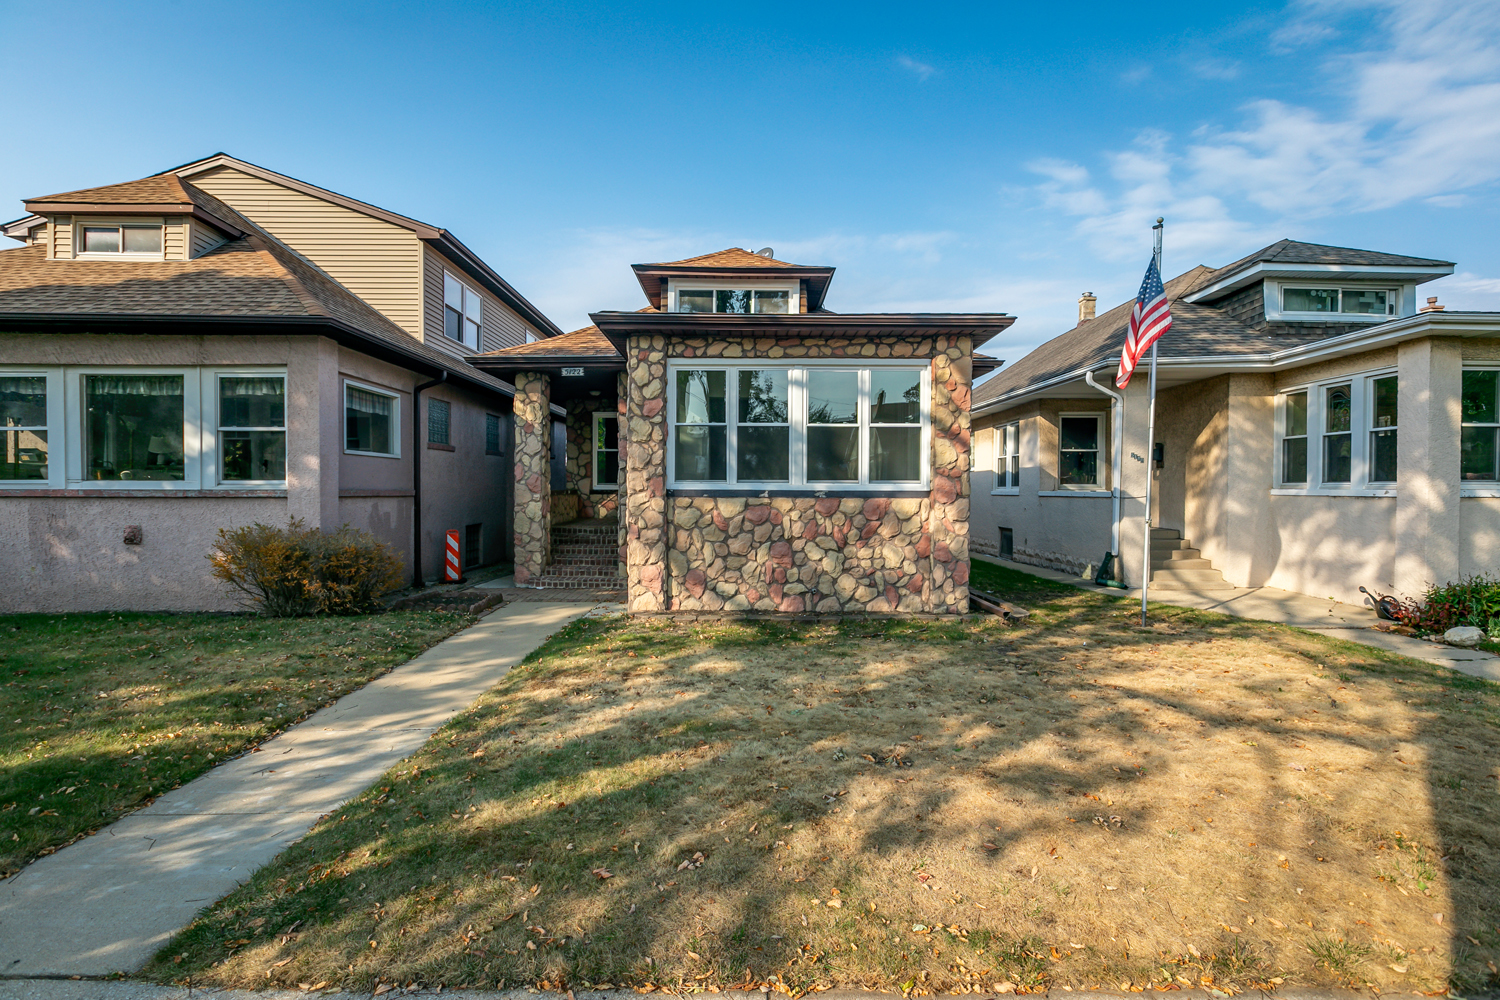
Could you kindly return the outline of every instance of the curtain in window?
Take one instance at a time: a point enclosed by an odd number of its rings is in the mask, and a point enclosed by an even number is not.
[[[390,416],[392,398],[353,387],[348,387],[347,408],[356,412],[382,416]]]
[[[271,377],[254,377],[234,376],[236,377],[221,379],[221,392],[224,397],[239,396],[259,396],[272,395],[279,396],[284,394],[284,380],[281,376]]]
[[[183,378],[179,375],[147,376],[137,375],[121,376],[89,375],[88,380],[88,391],[92,395],[183,396]]]

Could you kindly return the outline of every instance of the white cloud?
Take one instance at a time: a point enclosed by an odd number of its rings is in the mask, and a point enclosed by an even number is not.
[[[900,55],[897,60],[898,65],[914,73],[920,81],[925,81],[937,72],[934,66],[913,59],[905,55]]]
[[[1180,253],[1240,253],[1252,243],[1307,233],[1310,219],[1384,208],[1416,200],[1450,208],[1462,204],[1466,192],[1500,179],[1500,3],[1436,3],[1429,0],[1303,0],[1291,6],[1291,21],[1273,39],[1278,46],[1333,45],[1345,22],[1357,22],[1378,44],[1326,57],[1320,69],[1340,98],[1331,110],[1266,99],[1248,104],[1238,128],[1202,128],[1184,143],[1157,132],[1143,133],[1131,148],[1105,154],[1106,176],[1095,179],[1080,164],[1041,160],[1030,167],[1044,179],[1033,188],[1043,205],[1077,217],[1076,232],[1107,259],[1137,254],[1155,215],[1167,216],[1169,247]],[[1188,68],[1200,74],[1213,67],[1202,61]]]

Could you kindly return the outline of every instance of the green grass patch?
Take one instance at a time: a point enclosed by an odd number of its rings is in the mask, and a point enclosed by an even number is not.
[[[401,612],[365,617],[278,619],[227,615],[115,613],[0,616],[0,876],[9,876],[27,863],[139,807],[406,660],[467,624],[470,619],[456,614]]]

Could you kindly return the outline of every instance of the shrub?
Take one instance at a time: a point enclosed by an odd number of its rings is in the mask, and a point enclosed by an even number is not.
[[[399,587],[403,577],[401,560],[385,545],[363,531],[344,526],[331,534],[307,527],[301,519],[292,518],[284,529],[258,523],[231,530],[221,529],[210,560],[213,575],[245,594],[250,604],[272,617],[294,617],[320,613],[343,615],[379,610],[379,596]]]
[[[1422,633],[1441,633],[1458,626],[1473,626],[1489,632],[1494,630],[1500,617],[1500,579],[1474,574],[1457,582],[1429,588],[1419,601],[1401,601],[1396,617],[1400,622]]]

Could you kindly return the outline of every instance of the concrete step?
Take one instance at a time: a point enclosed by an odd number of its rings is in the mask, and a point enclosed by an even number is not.
[[[1183,537],[1178,529],[1158,528],[1152,528],[1151,533],[1153,540],[1158,539],[1174,539]]]
[[[1172,561],[1177,561],[1197,559],[1201,558],[1201,550],[1195,548],[1159,549],[1153,548],[1152,554],[1153,560]]]
[[[1152,572],[1151,587],[1166,590],[1233,590],[1233,585],[1226,581],[1218,570],[1208,569],[1169,569]]]
[[[1152,570],[1208,570],[1213,569],[1211,561],[1203,558],[1193,557],[1178,558],[1175,551],[1170,559],[1153,560],[1151,564]],[[1185,550],[1195,552],[1197,550]]]
[[[1166,538],[1159,538],[1153,537],[1151,541],[1151,548],[1153,552],[1162,551],[1167,551],[1190,548],[1192,543],[1188,540],[1177,538],[1172,539]]]

